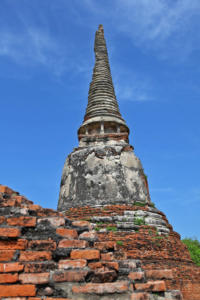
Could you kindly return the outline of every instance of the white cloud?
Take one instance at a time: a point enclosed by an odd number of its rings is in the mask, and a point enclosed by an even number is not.
[[[200,24],[199,20],[200,16],[200,0],[120,0],[116,0],[109,12],[109,19],[106,13],[106,9],[102,10],[102,5],[100,1],[88,0],[85,3],[92,13],[99,19],[99,14],[102,18],[102,22],[108,23],[108,28],[112,25],[112,29],[122,32],[128,36],[132,40],[134,44],[142,48],[142,50],[151,49],[156,50],[158,55],[162,58],[172,57],[176,57],[176,60],[182,60],[189,56],[192,52],[192,51],[200,48],[200,35],[199,37]]]
[[[31,66],[39,64],[49,68],[55,73],[59,75],[63,70],[63,54],[64,49],[57,45],[56,41],[46,33],[36,28],[27,27],[26,30],[27,31],[15,33],[8,29],[6,31],[5,29],[0,31],[0,56],[7,56],[15,62],[19,64]]]

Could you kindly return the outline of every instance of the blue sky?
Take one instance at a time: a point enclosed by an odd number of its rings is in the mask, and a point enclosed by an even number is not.
[[[57,204],[61,174],[66,156],[78,145],[77,130],[83,119],[87,102],[87,96],[94,63],[93,43],[96,29],[101,22],[104,27],[115,89],[121,112],[131,131],[130,142],[135,148],[136,155],[141,159],[145,172],[148,177],[152,201],[165,213],[176,231],[183,237],[187,236],[200,238],[200,177],[199,173],[200,159],[200,129],[199,122],[200,100],[200,0],[72,0],[0,0],[0,127],[1,131],[0,162],[0,182],[20,192],[36,203],[45,207],[56,208]]]

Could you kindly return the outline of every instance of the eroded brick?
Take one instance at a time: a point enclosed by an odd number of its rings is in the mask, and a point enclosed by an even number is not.
[[[129,290],[129,286],[128,282],[124,281],[117,281],[119,282],[109,283],[105,283],[101,284],[95,283],[89,283],[82,286],[73,286],[72,288],[72,292],[76,294],[78,293],[89,294],[97,294],[101,295],[104,294],[123,293]]]
[[[46,221],[48,221],[53,227],[57,227],[65,225],[65,221],[63,217],[49,217],[47,218],[42,218],[38,219],[38,221],[36,222],[40,223]]]
[[[60,241],[58,245],[59,248],[86,248],[88,246],[88,242],[83,240],[70,240],[64,239]]]
[[[109,252],[107,253],[101,253],[101,259],[106,261],[110,261],[114,260],[113,252]]]
[[[57,234],[66,238],[71,239],[76,239],[78,238],[78,234],[76,230],[74,229],[58,228],[57,227],[56,232]]]
[[[13,262],[15,263],[0,263],[0,272],[18,272],[23,270],[24,269],[24,265],[17,262]]]
[[[38,273],[40,274],[34,273],[26,273],[24,274],[20,274],[19,276],[19,280],[24,284],[30,283],[33,284],[44,284],[49,282],[49,275],[50,277],[49,273]]]
[[[20,235],[20,230],[17,228],[0,228],[0,236],[3,237],[19,237]]]
[[[30,285],[26,284],[28,285],[2,285],[0,289],[0,297],[9,297],[26,296],[35,296],[36,294],[36,290],[35,285]]]
[[[52,254],[51,256],[51,252],[45,251],[22,251],[20,254],[19,261],[36,261],[51,260]]]
[[[84,249],[86,250],[72,250],[70,256],[73,259],[88,259],[86,260],[98,259],[100,258],[100,254],[99,250],[88,249],[90,250]]]
[[[52,240],[33,240],[28,243],[28,248],[32,249],[33,250],[55,250],[56,248],[56,242],[55,242]]]
[[[52,278],[54,282],[82,282],[84,281],[86,276],[88,273],[88,271],[82,270],[77,271],[73,270],[69,270],[67,271],[57,271],[53,274]]]
[[[59,262],[59,266],[58,264],[59,269],[68,269],[83,268],[86,266],[87,262],[85,259],[80,259],[78,260],[60,260]]]
[[[15,250],[0,250],[0,261],[10,261],[12,260],[15,253]]]
[[[36,218],[34,217],[30,217],[23,216],[19,217],[12,217],[7,219],[7,223],[12,226],[16,226],[29,227],[35,227],[36,225]]]
[[[130,272],[128,276],[128,278],[129,278],[134,281],[135,280],[140,280],[144,278],[144,272]]]
[[[0,274],[0,283],[13,283],[18,281],[18,274],[16,273],[14,274]]]
[[[172,279],[173,277],[172,270],[165,269],[163,270],[149,270],[145,271],[146,276],[147,278],[156,279]]]
[[[6,241],[2,240],[0,242],[0,249],[3,250],[10,249],[23,250],[27,248],[28,241],[23,239],[20,239],[16,240],[4,240]]]
[[[146,292],[142,293],[144,292],[140,293],[135,293],[131,295],[131,300],[150,300],[149,296]]]
[[[135,283],[135,286],[136,290],[140,290],[149,291],[159,292],[166,291],[166,286],[164,281],[149,281],[146,283]]]
[[[94,243],[94,247],[100,250],[105,250],[116,249],[116,242],[112,241],[107,241],[105,242],[96,242]]]

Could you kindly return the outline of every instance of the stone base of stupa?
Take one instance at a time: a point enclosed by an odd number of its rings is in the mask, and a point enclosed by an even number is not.
[[[133,147],[127,143],[122,141],[116,143],[116,141],[100,142],[86,147],[80,147],[74,150],[67,158],[64,167],[61,182],[58,210],[63,211],[71,207],[88,206],[88,205],[93,207],[97,206],[122,204],[120,205],[132,205],[136,202],[139,202],[143,204],[151,204],[148,188],[147,180],[140,161],[133,152]]]

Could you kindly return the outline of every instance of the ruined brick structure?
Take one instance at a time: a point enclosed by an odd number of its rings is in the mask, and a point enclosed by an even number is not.
[[[120,113],[114,91],[109,65],[103,30],[101,24],[95,37],[95,50],[96,60],[88,100],[88,105],[83,123],[78,131],[79,145],[67,158],[63,171],[58,207],[58,211],[43,208],[33,203],[8,187],[0,185],[0,300],[70,300],[74,299],[81,300],[118,300],[200,300],[200,267],[195,266],[185,245],[181,242],[179,234],[175,232],[164,214],[155,207],[151,201],[149,193],[147,180],[141,164],[128,140],[129,130]]]

